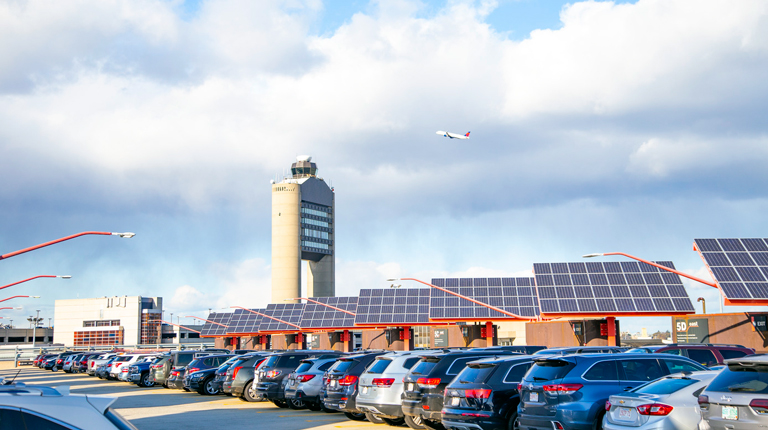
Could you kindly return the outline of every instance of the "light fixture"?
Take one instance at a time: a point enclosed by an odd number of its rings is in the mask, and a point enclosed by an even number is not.
[[[131,238],[135,236],[135,233],[130,232],[118,233],[114,233],[113,231],[112,235],[114,235],[118,236],[122,238]]]

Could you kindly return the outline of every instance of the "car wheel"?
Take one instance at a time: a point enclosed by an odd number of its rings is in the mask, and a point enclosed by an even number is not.
[[[146,387],[153,387],[155,384],[155,380],[151,379],[149,373],[146,373],[141,377],[140,382],[141,386]]]
[[[277,406],[280,408],[288,408],[289,406],[288,402],[284,400],[273,400],[272,402]]]
[[[367,420],[373,424],[384,424],[384,420],[379,417],[378,417],[371,413],[366,413],[364,414]]]
[[[401,426],[405,423],[404,418],[397,418],[393,419],[387,418],[382,418],[383,422],[390,426]]]
[[[289,399],[291,400],[287,400],[288,407],[295,410],[299,410],[307,408],[307,406],[302,400],[296,399]]]
[[[318,411],[322,410],[322,408],[320,404],[312,402],[313,403],[308,403],[306,404],[308,409],[312,411]]]
[[[428,420],[423,420],[423,424],[427,429],[434,430],[446,430],[442,423],[440,422]]]
[[[366,419],[366,415],[363,413],[348,412],[344,412],[344,415],[349,419],[355,421],[363,421]]]
[[[245,386],[242,395],[242,399],[248,402],[255,402],[260,401],[259,397],[256,396],[253,389],[253,381],[249,381]]]
[[[603,419],[605,415],[605,411],[604,410],[600,412],[599,412],[593,425],[593,429],[596,430],[602,430],[603,428]]]
[[[214,383],[213,376],[210,377],[203,381],[202,385],[203,389],[203,393],[206,395],[213,395],[218,394],[219,390],[215,387]]]
[[[517,413],[512,413],[508,419],[507,430],[515,430],[516,426],[517,417]]]
[[[182,387],[185,392],[190,392],[191,390],[187,387]]]
[[[57,372],[58,370],[59,369],[55,366],[51,368],[52,373],[53,372]]]
[[[423,419],[419,416],[412,416],[406,415],[404,418],[405,423],[412,429],[417,430],[421,430],[426,428],[423,424]]]
[[[323,404],[321,404],[320,408],[322,409],[320,410],[326,413],[333,413],[340,412],[334,409],[328,408]]]

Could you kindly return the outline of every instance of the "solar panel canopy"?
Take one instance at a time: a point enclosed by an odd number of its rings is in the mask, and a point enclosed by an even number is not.
[[[618,262],[538,263],[534,265],[534,272],[541,313],[546,315],[593,314],[625,315],[642,314],[677,314],[694,313],[694,308],[678,275],[641,262]],[[673,262],[660,260],[657,264],[674,269]]]
[[[523,319],[534,318],[539,315],[539,306],[536,294],[534,278],[528,277],[508,278],[433,278],[431,283],[436,286],[441,287],[464,296],[495,307],[519,316],[518,318],[496,311],[437,289],[431,291],[429,314],[430,319],[439,320],[484,319]]]
[[[352,315],[336,310],[324,305],[310,302],[304,304],[304,308],[300,323],[301,328],[311,328],[315,329],[324,328],[353,328],[355,320],[355,313],[357,309],[358,301],[358,297],[312,297],[311,300],[317,301],[352,313]]]
[[[390,289],[361,289],[356,313],[355,324],[360,325],[416,325],[429,323],[429,314],[430,288],[404,288]]]
[[[284,303],[282,304],[268,304],[263,313],[266,315],[261,321],[259,325],[258,332],[278,331],[296,331],[301,321],[303,310],[305,305],[300,303]]]
[[[206,319],[212,322],[206,321],[201,330],[200,336],[206,337],[217,336],[223,336],[227,334],[229,321],[233,314],[231,312],[223,313],[211,312]]]
[[[756,238],[730,238],[728,239],[695,239],[694,243],[696,248],[706,263],[728,301],[736,302],[741,301],[768,300],[768,239]]]
[[[258,333],[258,328],[263,317],[261,315],[242,309],[236,308],[231,317],[228,326],[227,334],[241,335],[244,334],[253,334]],[[265,309],[251,309],[254,311],[264,313]]]

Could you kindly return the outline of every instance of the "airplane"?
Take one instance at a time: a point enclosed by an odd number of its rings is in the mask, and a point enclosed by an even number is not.
[[[445,136],[443,137],[448,137],[452,139],[469,139],[470,132],[465,133],[467,134],[462,135],[454,133],[452,133],[444,131],[437,131],[436,134],[441,135]]]

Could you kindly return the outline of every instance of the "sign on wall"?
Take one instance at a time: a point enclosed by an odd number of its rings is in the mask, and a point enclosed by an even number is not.
[[[709,343],[709,336],[708,319],[704,318],[675,318],[675,326],[677,341],[677,343],[695,343],[699,344],[704,343]]]
[[[436,328],[433,329],[434,337],[434,347],[438,348],[441,347],[447,347],[449,346],[447,329],[440,329]]]

